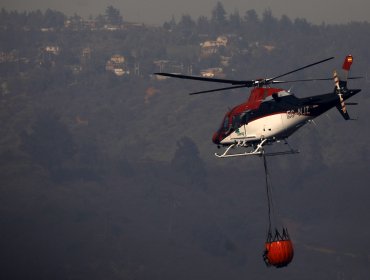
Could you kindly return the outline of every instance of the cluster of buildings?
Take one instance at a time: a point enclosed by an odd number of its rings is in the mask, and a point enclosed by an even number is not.
[[[158,60],[154,61],[156,68],[156,72],[182,73],[190,75],[197,75],[210,78],[225,78],[225,69],[231,66],[233,57],[237,54],[248,55],[253,55],[255,52],[262,51],[266,53],[270,53],[275,50],[275,46],[271,44],[262,44],[258,42],[251,42],[244,49],[238,48],[238,44],[234,41],[239,39],[235,35],[225,35],[219,36],[214,40],[206,40],[200,43],[199,56],[199,60],[212,58],[215,59],[212,64],[218,66],[210,68],[200,69],[197,73],[193,73],[193,66],[185,66],[181,63],[175,61],[165,60]],[[167,78],[165,77],[158,76],[157,79],[163,80]]]
[[[205,40],[199,44],[199,49],[197,67],[202,60],[213,59],[213,65],[217,65],[216,67],[201,69],[197,69],[196,73],[193,73],[193,67],[190,63],[185,64],[180,61],[161,59],[154,60],[151,62],[140,62],[148,65],[152,63],[154,72],[182,73],[190,75],[199,75],[205,77],[217,77],[221,78],[225,77],[225,69],[231,65],[232,59],[236,52],[243,53],[249,53],[254,49],[263,49],[267,52],[271,52],[276,48],[272,45],[264,45],[257,42],[251,44],[244,50],[239,50],[236,46],[234,36],[223,35],[215,38],[215,40]],[[139,59],[132,59],[132,57],[127,57],[119,53],[114,53],[106,57],[105,65],[96,66],[99,67],[104,67],[105,71],[119,77],[132,75],[136,76],[140,76],[140,64]],[[46,44],[38,50],[39,54],[34,60],[39,65],[57,66],[56,62],[63,53],[62,47],[57,44]],[[78,56],[77,63],[73,65],[66,65],[63,67],[69,67],[75,75],[82,72],[92,57],[94,53],[93,49],[89,47],[81,48],[80,54]],[[9,52],[0,52],[0,63],[16,62],[31,63],[32,59],[21,58],[16,50]],[[96,28],[96,21],[66,21],[66,27],[73,29],[76,28],[77,23],[88,28]],[[106,30],[112,30],[116,28],[125,28],[122,26],[105,26]],[[165,79],[165,77],[156,77],[159,79]]]
[[[95,19],[91,19],[87,20],[80,17],[76,17],[68,19],[64,23],[64,28],[69,30],[78,31],[88,30],[93,31],[101,30],[106,31],[113,31],[126,30],[131,28],[140,27],[144,27],[144,23],[138,23],[122,22],[124,23],[118,25],[116,24],[112,24],[102,23]]]
[[[220,60],[219,62],[220,66],[210,68],[202,69],[194,75],[199,75],[203,77],[218,77],[220,78],[225,77],[224,67],[230,66],[231,56],[221,55],[221,53],[227,51],[229,40],[227,36],[219,36],[214,40],[206,40],[200,43],[200,59],[205,59],[213,55],[217,55]],[[193,75],[193,69],[192,65],[186,66],[183,64],[175,61],[165,60],[157,60],[153,62],[156,66],[158,72],[181,73],[185,73],[189,75]],[[162,80],[167,78],[162,76],[157,76],[157,79]]]

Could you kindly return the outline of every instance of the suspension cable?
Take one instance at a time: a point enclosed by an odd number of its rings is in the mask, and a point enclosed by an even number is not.
[[[268,228],[268,234],[267,239],[269,239],[272,237],[271,228],[272,227],[271,214],[273,210],[273,204],[272,197],[271,188],[269,184],[269,175],[267,163],[265,154],[263,154],[263,158],[265,174],[266,193],[267,197],[268,211],[268,219],[269,223]]]

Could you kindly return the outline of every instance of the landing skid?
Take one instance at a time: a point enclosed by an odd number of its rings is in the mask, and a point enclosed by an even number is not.
[[[242,147],[244,146],[239,144],[241,143],[236,143],[232,144],[226,148],[226,150],[221,154],[215,153],[215,156],[219,158],[228,158],[232,157],[249,156],[274,156],[291,154],[295,154],[299,153],[299,150],[297,150],[290,148],[289,150],[277,152],[266,152],[263,146],[266,143],[267,139],[263,139],[254,149],[243,153],[229,153],[231,149],[235,148],[236,147]]]

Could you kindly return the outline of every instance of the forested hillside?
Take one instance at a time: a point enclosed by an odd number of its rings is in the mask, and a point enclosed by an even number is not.
[[[365,22],[331,25],[315,25],[304,19],[276,18],[269,9],[260,16],[253,10],[227,13],[219,2],[213,9],[211,18],[201,17],[195,20],[189,15],[170,19],[161,26],[125,22],[124,13],[111,6],[95,18],[69,17],[57,11],[34,12],[0,11],[0,249],[2,279],[264,279],[363,279],[369,276],[369,244],[365,243],[370,233],[368,196],[370,148],[368,144],[370,130],[367,119],[370,103],[368,91],[370,24]],[[292,75],[292,79],[331,77],[334,69],[340,69],[344,56],[350,53],[354,56],[352,76],[365,76],[362,80],[350,81],[350,87],[363,89],[355,101],[360,105],[348,109],[357,121],[345,122],[336,111],[331,111],[291,137],[290,144],[302,152],[298,155],[274,158],[269,161],[276,197],[283,221],[288,225],[296,248],[296,254],[292,264],[284,270],[265,269],[261,256],[265,237],[267,212],[265,199],[263,163],[260,158],[220,160],[212,156],[218,149],[210,140],[228,109],[245,100],[249,93],[246,89],[190,97],[187,93],[213,87],[205,83],[167,79],[161,80],[152,73],[160,71],[241,79],[271,77],[334,55],[335,60]],[[333,81],[286,85],[298,97],[330,92],[334,89]]]

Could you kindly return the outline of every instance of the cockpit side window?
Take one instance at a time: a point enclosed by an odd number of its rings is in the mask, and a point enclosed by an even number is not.
[[[229,117],[227,116],[225,116],[223,124],[223,130],[226,131],[229,129]]]
[[[237,128],[238,116],[232,116],[232,123],[231,124],[233,129],[236,129]]]
[[[248,110],[244,112],[240,115],[240,118],[242,124],[247,124],[249,122],[249,118],[250,114],[249,113],[250,111]]]
[[[241,123],[241,115],[236,115],[232,117],[232,125],[233,129],[235,129],[239,128],[239,127]]]

